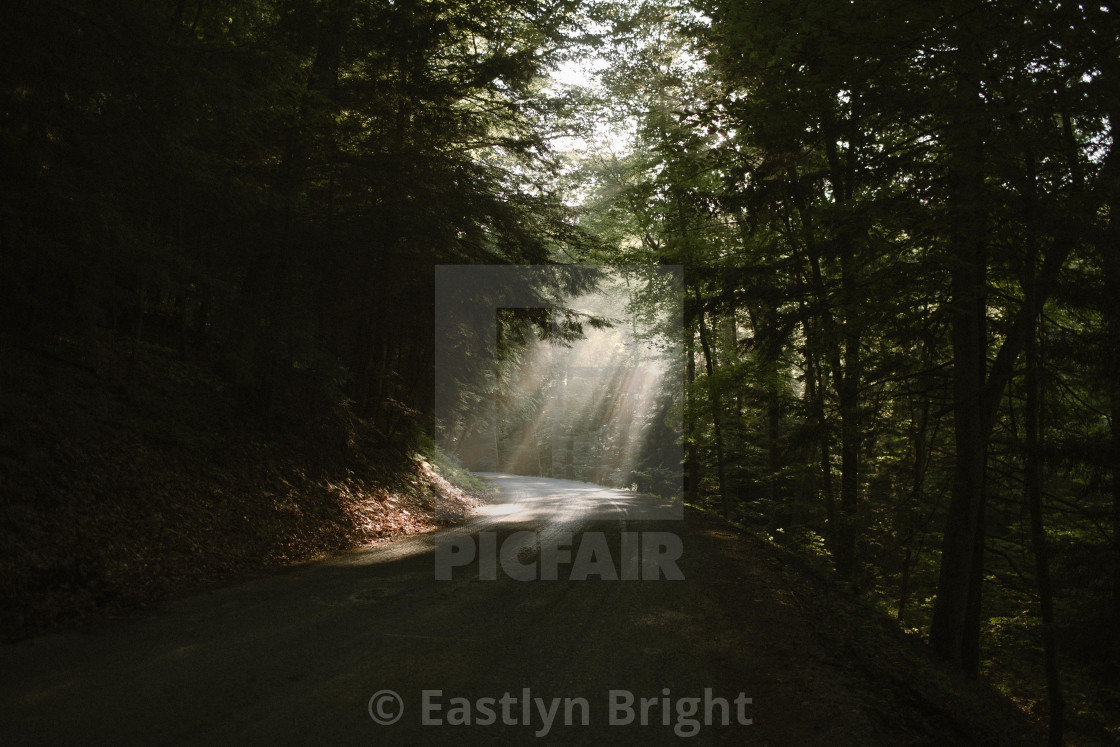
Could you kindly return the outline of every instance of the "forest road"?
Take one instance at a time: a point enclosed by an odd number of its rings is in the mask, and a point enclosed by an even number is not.
[[[817,644],[776,561],[712,519],[629,493],[564,480],[491,474],[498,496],[464,524],[406,538],[169,603],[157,612],[0,647],[0,743],[9,745],[122,744],[525,744],[543,740],[563,744],[665,744],[685,739],[694,744],[868,744],[894,741],[856,695],[843,667]]]

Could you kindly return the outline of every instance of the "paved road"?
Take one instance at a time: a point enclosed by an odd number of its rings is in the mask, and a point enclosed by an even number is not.
[[[7,744],[451,744],[505,744],[534,742],[536,735],[565,744],[668,743],[696,728],[686,716],[693,706],[701,723],[710,708],[713,726],[700,724],[692,744],[755,743],[770,727],[737,723],[757,716],[739,696],[758,697],[774,677],[757,672],[759,660],[745,661],[735,622],[720,611],[699,579],[715,571],[672,510],[647,498],[576,482],[488,474],[501,496],[464,525],[409,538],[171,603],[159,612],[134,619],[104,623],[70,634],[43,637],[0,648],[0,742]],[[374,721],[396,716],[403,701],[403,713],[391,726]],[[618,581],[644,573],[656,579]],[[630,726],[610,723],[632,715]],[[642,726],[641,698],[649,698]]]

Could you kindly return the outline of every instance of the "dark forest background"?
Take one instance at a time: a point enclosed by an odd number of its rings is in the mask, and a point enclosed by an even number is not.
[[[1044,0],[689,2],[578,2],[574,0],[108,0],[94,3],[7,1],[0,12],[0,447],[7,531],[19,553],[36,553],[56,535],[28,528],[73,485],[41,481],[78,442],[84,465],[122,459],[91,451],[108,417],[131,412],[180,453],[208,454],[283,436],[289,464],[306,455],[400,454],[430,438],[433,401],[432,275],[437,264],[684,265],[685,497],[809,556],[927,640],[939,657],[968,672],[985,674],[1062,730],[1063,717],[1082,728],[1120,713],[1120,360],[1120,161],[1114,127],[1120,115],[1120,24],[1109,6]],[[596,89],[565,88],[543,77],[553,65],[591,53],[605,60]],[[557,149],[561,136],[592,135],[592,120],[632,134],[630,148]],[[547,336],[547,326],[528,313],[504,319],[508,340]],[[65,583],[93,583],[76,570]]]

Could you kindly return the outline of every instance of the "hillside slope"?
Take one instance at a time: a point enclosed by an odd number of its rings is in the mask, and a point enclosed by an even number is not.
[[[384,447],[375,433],[341,406],[292,398],[274,409],[271,425],[256,404],[200,364],[192,363],[166,349],[149,346],[129,385],[129,348],[59,340],[47,350],[5,346],[0,353],[0,600],[0,640],[11,640],[148,605],[217,583],[454,521],[475,505],[475,499],[447,481],[422,455]]]

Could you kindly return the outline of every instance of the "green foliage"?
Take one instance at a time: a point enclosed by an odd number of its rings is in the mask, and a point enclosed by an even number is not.
[[[329,400],[339,390],[392,441],[409,430],[401,413],[431,411],[430,326],[414,309],[431,295],[431,270],[436,263],[545,263],[582,240],[552,183],[555,164],[548,140],[571,102],[541,90],[541,73],[582,43],[580,4],[543,5],[488,0],[466,3],[376,3],[236,0],[217,4],[123,2],[96,14],[74,2],[50,7],[16,1],[2,10],[4,95],[0,153],[7,177],[0,191],[0,319],[6,332],[30,342],[61,332],[88,339],[132,338],[140,359],[148,339],[209,362],[267,414],[308,376]]]
[[[1048,631],[1033,620],[1042,597],[1053,595],[1058,649],[1088,702],[1093,681],[1115,688],[1120,658],[1111,634],[1120,620],[1120,364],[1120,223],[1118,19],[1100,4],[1026,2],[891,4],[883,0],[766,2],[660,0],[637,2],[234,0],[218,3],[123,0],[92,10],[81,3],[11,0],[0,11],[0,343],[48,352],[62,344],[84,376],[127,397],[78,397],[73,423],[95,435],[124,400],[139,409],[144,435],[197,454],[211,447],[198,422],[162,423],[159,398],[172,392],[235,398],[270,428],[323,427],[343,453],[379,453],[423,440],[433,405],[432,269],[439,264],[554,265],[555,275],[532,290],[554,312],[511,308],[498,314],[499,382],[508,386],[529,369],[541,340],[566,349],[613,318],[569,307],[602,278],[571,263],[686,266],[685,297],[667,300],[657,277],[627,277],[634,336],[670,352],[663,312],[684,301],[685,351],[668,370],[685,391],[661,391],[642,425],[653,444],[675,440],[673,418],[683,419],[687,500],[719,510],[781,543],[830,561],[846,580],[925,633],[946,599],[983,596],[982,610],[953,633],[977,632],[989,662],[1017,674]],[[553,419],[546,410],[559,382],[546,378],[498,402],[499,454],[521,449],[541,472],[560,454],[570,475],[670,494],[676,466],[668,449],[648,448],[620,471],[626,437],[609,429],[611,396]],[[494,415],[487,360],[452,373],[463,395],[451,424],[465,433]],[[577,121],[581,105],[635,142],[563,160],[551,148],[558,135],[593,128]],[[553,65],[594,47],[606,60],[599,93],[558,92],[541,77]],[[1036,476],[1054,584],[1043,594],[1027,498]],[[11,443],[33,429],[34,403],[0,391]],[[453,460],[428,446],[427,458],[469,485]],[[1028,398],[1027,342],[1042,403]],[[472,301],[501,299],[501,288],[468,288]],[[943,569],[979,570],[963,582]],[[479,342],[463,321],[463,348]]]
[[[429,436],[421,436],[418,440],[417,448],[424,458],[436,468],[440,474],[452,484],[462,490],[475,493],[482,493],[486,491],[486,485],[478,478],[460,464],[457,458],[442,451]]]
[[[1120,69],[1114,62],[1115,12],[1073,5],[936,3],[904,8],[884,2],[638,2],[615,22],[621,45],[603,81],[638,134],[628,154],[592,153],[577,173],[592,184],[581,221],[620,246],[609,257],[686,264],[687,400],[683,408],[690,501],[715,507],[785,544],[831,560],[844,577],[891,609],[908,628],[928,632],[936,601],[966,590],[940,571],[962,547],[942,540],[969,527],[948,510],[964,493],[985,494],[984,529],[982,652],[1002,667],[1034,671],[1033,697],[1042,697],[1041,663],[1023,664],[1042,644],[1037,615],[1040,591],[1027,508],[1026,340],[1035,335],[1041,361],[1042,507],[1063,665],[1113,681],[1116,670],[1110,644],[1120,591],[1115,573],[1080,574],[1090,566],[1113,568],[1120,554],[1115,345],[1120,319],[1110,288],[1120,277],[1114,249],[1120,164],[1113,134]],[[962,436],[969,410],[991,412],[991,432]],[[969,453],[987,454],[978,477],[959,468]],[[966,406],[954,385],[973,377]],[[964,375],[966,353],[975,357],[977,371]]]

